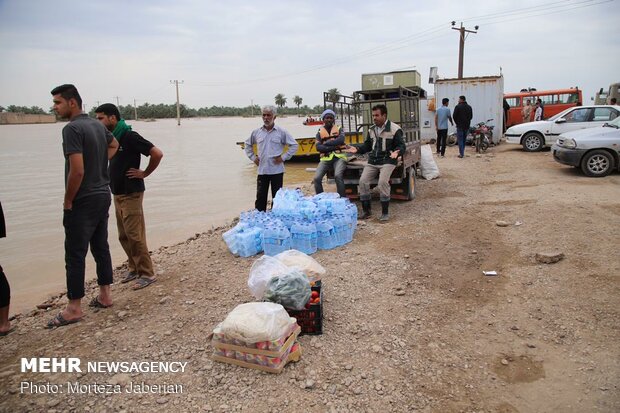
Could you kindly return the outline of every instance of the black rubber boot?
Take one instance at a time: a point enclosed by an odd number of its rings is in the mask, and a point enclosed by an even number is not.
[[[382,210],[382,214],[379,219],[381,221],[388,221],[389,219],[389,213],[388,215],[389,207],[389,201],[381,201]]]
[[[365,201],[361,201],[363,212],[359,217],[359,219],[365,220],[371,218],[371,202],[372,201],[369,200]]]

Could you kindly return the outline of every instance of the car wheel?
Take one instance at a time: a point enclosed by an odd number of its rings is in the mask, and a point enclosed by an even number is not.
[[[542,150],[544,143],[544,139],[540,133],[534,132],[529,132],[524,135],[522,142],[524,150],[528,152],[534,152]]]
[[[586,176],[593,177],[602,177],[606,176],[611,172],[613,165],[613,158],[611,154],[603,150],[595,150],[586,154],[581,161],[581,169]]]

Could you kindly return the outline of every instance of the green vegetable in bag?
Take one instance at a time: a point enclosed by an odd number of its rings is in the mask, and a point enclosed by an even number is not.
[[[290,272],[280,275],[274,276],[268,283],[263,297],[265,301],[268,301],[281,304],[283,307],[295,310],[302,310],[310,299],[311,293],[310,283],[308,277],[298,269],[294,268]]]

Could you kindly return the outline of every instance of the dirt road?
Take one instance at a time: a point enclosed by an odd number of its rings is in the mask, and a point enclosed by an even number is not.
[[[18,318],[16,332],[0,340],[0,411],[155,411],[162,410],[227,412],[301,411],[410,412],[620,412],[620,257],[617,231],[620,220],[620,174],[601,179],[584,178],[577,170],[554,163],[549,152],[524,153],[518,148],[503,144],[482,155],[457,159],[455,149],[450,147],[446,158],[436,159],[443,176],[433,181],[419,180],[415,202],[393,204],[391,221],[385,225],[373,220],[361,224],[353,242],[342,248],[313,255],[329,272],[324,278],[325,310],[324,335],[300,338],[304,353],[300,362],[287,366],[279,376],[211,362],[207,334],[238,304],[252,299],[245,284],[253,260],[231,257],[221,239],[221,228],[152,254],[160,274],[158,283],[140,292],[131,292],[126,285],[114,285],[115,306],[95,313],[89,310],[83,322],[48,332],[41,326],[63,306],[64,298],[46,312]],[[188,361],[186,373],[20,373],[20,357],[79,357],[83,365],[90,361]],[[130,383],[182,385],[183,393],[125,393]],[[66,393],[75,384],[111,383],[122,389],[122,394]],[[57,384],[62,394],[20,392],[22,382]],[[561,251],[565,258],[554,264],[537,263],[535,253]],[[486,270],[497,270],[498,276],[483,276]]]

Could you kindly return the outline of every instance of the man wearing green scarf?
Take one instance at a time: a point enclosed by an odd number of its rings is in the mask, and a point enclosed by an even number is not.
[[[97,119],[112,133],[119,143],[119,149],[115,156],[110,160],[110,187],[114,198],[119,240],[128,257],[129,271],[120,282],[125,283],[135,280],[132,289],[137,290],[145,287],[156,281],[153,267],[146,241],[146,231],[142,205],[145,188],[144,181],[158,166],[163,156],[162,151],[130,128],[121,117],[118,108],[110,103],[105,103],[95,110]],[[145,170],[140,169],[141,154],[150,158]],[[90,306],[101,307],[107,307],[104,303],[92,301]]]

